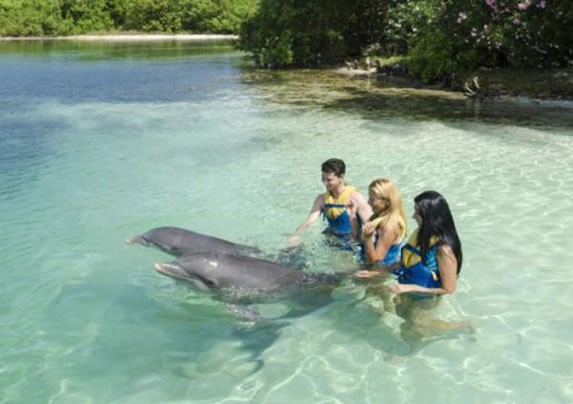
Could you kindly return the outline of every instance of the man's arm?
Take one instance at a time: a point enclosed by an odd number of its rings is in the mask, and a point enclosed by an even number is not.
[[[287,239],[287,244],[290,246],[294,246],[300,243],[300,235],[311,225],[320,217],[320,214],[324,205],[324,198],[322,194],[321,194],[316,197],[310,212],[306,220],[302,224],[298,226],[294,233]]]
[[[372,208],[371,208],[366,199],[360,192],[354,191],[351,196],[351,200],[352,199],[356,205],[356,214],[360,219],[363,225],[368,221],[373,214]]]

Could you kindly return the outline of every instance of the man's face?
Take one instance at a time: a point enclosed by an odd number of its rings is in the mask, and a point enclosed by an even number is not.
[[[328,173],[329,172],[323,172],[322,175],[322,181],[327,191],[332,191],[336,189],[342,184],[344,183],[344,175],[338,176],[332,172]]]

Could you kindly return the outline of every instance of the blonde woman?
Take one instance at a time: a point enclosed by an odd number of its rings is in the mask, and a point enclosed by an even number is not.
[[[407,229],[405,211],[401,195],[394,182],[386,178],[380,178],[371,182],[369,186],[369,196],[368,203],[372,207],[373,213],[368,222],[364,224],[362,231],[362,235],[364,246],[365,260],[367,264],[379,266],[389,266],[400,262],[401,257],[400,253],[403,241],[407,233]]]

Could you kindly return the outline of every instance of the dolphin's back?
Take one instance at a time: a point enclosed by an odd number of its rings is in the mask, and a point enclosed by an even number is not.
[[[176,260],[181,266],[192,272],[212,281],[220,288],[255,289],[264,290],[273,289],[302,282],[305,276],[302,272],[294,270],[278,263],[262,259],[239,255],[225,254],[218,253],[214,254],[199,253],[183,257]]]
[[[152,229],[141,235],[133,238],[134,242],[139,242],[145,245],[152,245],[169,254],[179,257],[199,253],[215,253],[215,252],[227,254],[252,253],[258,250],[254,248],[233,243],[229,241],[195,232],[190,230],[176,227],[165,226]]]
[[[331,291],[338,286],[343,278],[340,274],[312,273],[294,270],[276,262],[246,256],[216,253],[197,253],[178,258],[170,263],[156,264],[156,269],[162,274],[173,278],[201,291],[210,291],[215,293],[218,298],[226,302],[234,314],[250,321],[256,320],[260,318],[257,312],[250,305],[248,310],[241,306],[287,298],[289,299],[289,316],[302,315],[317,307],[323,306],[331,301]]]

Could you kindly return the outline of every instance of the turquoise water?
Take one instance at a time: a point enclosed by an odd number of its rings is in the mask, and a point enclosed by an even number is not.
[[[573,400],[573,299],[569,296],[573,247],[569,232],[573,225],[573,117],[570,109],[490,104],[382,94],[373,80],[355,80],[322,72],[259,72],[250,70],[241,54],[221,45],[172,42],[157,44],[24,43],[0,45],[0,243],[2,247],[0,289],[0,392],[4,403],[311,402],[569,402]],[[391,176],[402,189],[410,215],[414,195],[429,188],[442,192],[451,204],[464,247],[464,265],[456,295],[444,299],[435,315],[473,321],[476,334],[455,333],[408,343],[400,338],[400,317],[380,313],[380,298],[365,295],[365,285],[348,281],[334,291],[332,303],[289,321],[279,319],[289,309],[289,301],[260,305],[259,310],[273,321],[255,326],[236,320],[217,299],[189,290],[154,272],[152,264],[170,259],[162,252],[123,244],[125,238],[160,225],[176,225],[277,252],[290,232],[304,219],[315,195],[321,191],[320,162],[335,155],[347,161],[349,182],[363,189],[377,176]],[[309,270],[330,272],[353,269],[352,257],[323,247],[318,224],[303,236],[309,252]]]

